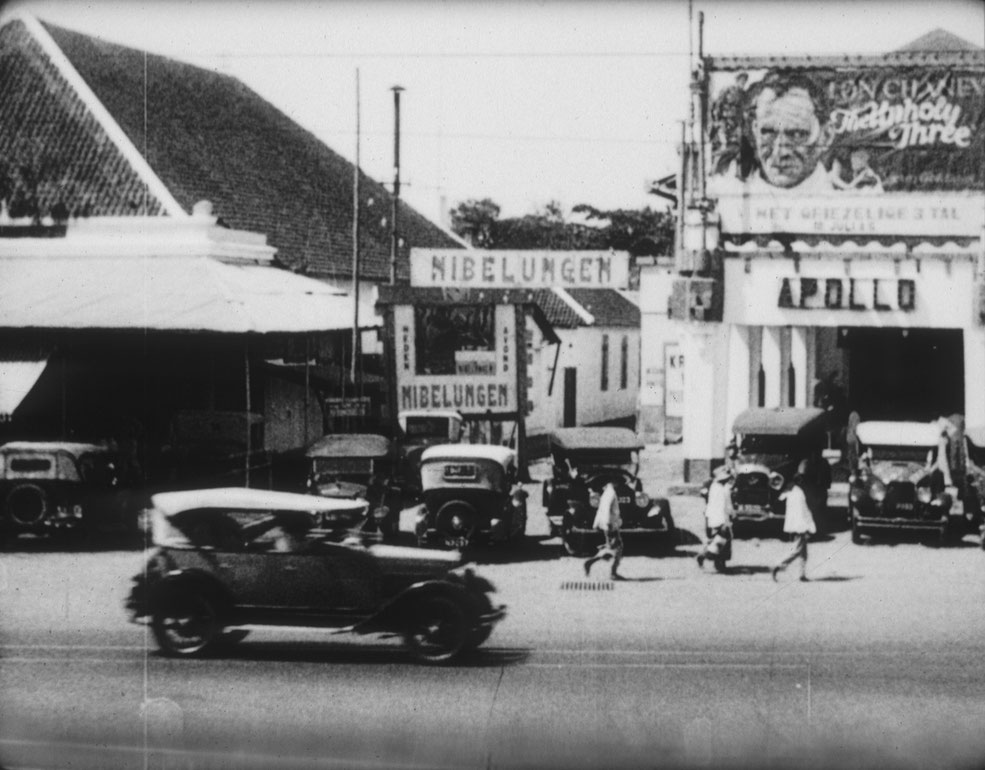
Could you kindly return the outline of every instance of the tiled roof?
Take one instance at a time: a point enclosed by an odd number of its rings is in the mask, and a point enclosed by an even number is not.
[[[0,29],[0,196],[7,201],[10,215],[24,215],[19,209],[26,203],[41,216],[55,214],[55,218],[78,216],[156,215],[162,213],[161,203],[149,193],[147,187],[115,144],[111,142],[79,96],[62,77],[22,22],[14,21]],[[36,183],[35,201],[26,201],[13,190],[31,190]]]
[[[549,289],[542,289],[534,292],[534,300],[541,309],[552,326],[556,328],[576,328],[586,325],[584,321],[566,301],[553,291]]]
[[[639,307],[616,291],[612,289],[567,289],[568,294],[593,316],[595,321],[594,325],[601,327],[639,327],[641,322]]]
[[[100,40],[48,24],[42,25],[183,209],[190,212],[197,200],[211,200],[214,214],[230,227],[265,233],[282,261],[294,269],[325,276],[350,277],[352,256],[352,165],[233,77]],[[382,186],[362,176],[361,274],[368,280],[386,280],[389,276],[390,234],[388,224],[392,198]],[[404,244],[398,264],[398,277],[407,277],[410,246],[457,247],[461,244],[401,201],[400,222]],[[35,54],[18,58],[18,64],[48,71],[49,90],[67,90],[49,63],[38,61],[37,46],[30,42]],[[99,176],[114,172],[88,165],[76,183],[84,194],[95,194]],[[43,135],[44,155],[72,152],[60,130]],[[23,48],[25,32],[21,25],[16,42]],[[26,124],[24,132],[37,135],[36,124]],[[121,191],[129,202],[133,195],[125,185]],[[4,69],[0,81],[15,80]]]
[[[897,52],[943,52],[966,51],[981,51],[983,46],[974,44],[952,33],[940,28],[936,28],[905,45],[897,49]]]

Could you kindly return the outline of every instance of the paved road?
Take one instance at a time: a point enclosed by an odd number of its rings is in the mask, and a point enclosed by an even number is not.
[[[985,759],[985,556],[973,541],[943,550],[912,543],[854,546],[844,531],[812,546],[810,583],[771,580],[768,569],[789,547],[780,541],[738,540],[730,575],[699,571],[692,557],[701,521],[699,500],[680,496],[671,502],[685,539],[675,556],[629,555],[623,570],[632,580],[616,585],[584,580],[579,560],[560,555],[558,542],[544,539],[546,523],[535,515],[529,544],[517,554],[479,553],[482,573],[491,577],[511,612],[479,655],[453,668],[427,668],[408,663],[396,641],[340,637],[331,641],[314,631],[258,630],[221,660],[173,661],[156,656],[143,628],[127,624],[120,609],[129,576],[142,564],[140,552],[3,554],[0,569],[0,762],[5,768],[402,767],[494,768],[517,767],[971,767]]]

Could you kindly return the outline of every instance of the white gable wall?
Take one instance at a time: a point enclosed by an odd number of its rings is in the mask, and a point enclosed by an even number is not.
[[[640,329],[627,327],[581,327],[574,329],[555,329],[561,341],[556,373],[552,372],[555,363],[556,347],[545,342],[535,326],[530,336],[532,342],[528,347],[528,371],[530,379],[530,399],[533,407],[527,419],[527,432],[531,435],[543,434],[563,425],[564,407],[564,369],[575,368],[577,372],[576,403],[576,425],[588,425],[635,417],[640,384]],[[602,358],[603,336],[609,336],[608,390],[602,391]],[[626,388],[622,387],[621,374],[622,340],[627,339],[627,367]],[[553,373],[553,391],[549,393]]]

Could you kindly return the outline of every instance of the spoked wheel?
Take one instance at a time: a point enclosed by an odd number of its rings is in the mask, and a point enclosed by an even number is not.
[[[152,630],[156,640],[162,651],[167,655],[185,657],[202,656],[214,649],[222,634],[222,625],[214,602],[204,594],[188,592],[178,594],[166,600],[165,605],[154,614],[152,621]]]
[[[419,601],[412,609],[404,634],[404,639],[408,649],[413,657],[420,662],[432,664],[446,662],[454,658],[469,644],[469,631],[467,614],[461,604],[445,596],[432,596]]]
[[[465,649],[475,649],[487,641],[494,627],[490,626],[480,626],[474,627],[469,630],[465,645]],[[475,603],[475,607],[477,614],[481,615],[490,613],[493,609],[489,597],[483,594]]]

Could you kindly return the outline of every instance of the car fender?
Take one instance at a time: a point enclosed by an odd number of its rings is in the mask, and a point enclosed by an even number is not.
[[[216,577],[201,569],[189,569],[187,570],[175,570],[167,572],[147,588],[147,606],[148,614],[152,613],[165,601],[176,594],[194,590],[205,593],[216,602],[217,606],[228,612],[233,606],[232,596]]]
[[[362,633],[369,633],[381,631],[399,631],[404,627],[416,601],[428,596],[444,596],[461,605],[476,623],[479,604],[465,588],[463,584],[442,580],[428,580],[411,585],[387,601],[377,612],[354,625],[351,630]]]

